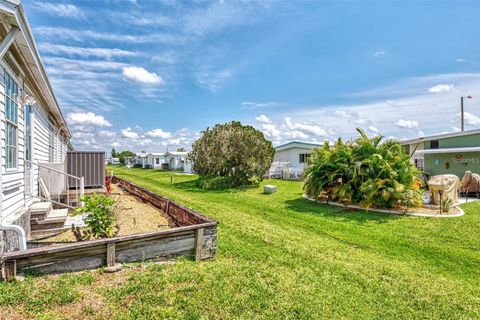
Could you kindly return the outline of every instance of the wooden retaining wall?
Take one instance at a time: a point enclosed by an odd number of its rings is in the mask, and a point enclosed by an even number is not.
[[[160,231],[79,242],[55,246],[42,247],[7,253],[0,258],[2,269],[0,280],[8,280],[14,278],[17,272],[30,270],[42,274],[68,272],[99,268],[103,266],[112,266],[118,263],[123,263],[143,261],[161,261],[184,255],[195,256],[197,261],[213,259],[216,253],[217,233],[217,222],[180,205],[171,200],[159,196],[123,180],[117,178],[113,180],[127,191],[158,207],[163,206],[166,212],[179,227]]]

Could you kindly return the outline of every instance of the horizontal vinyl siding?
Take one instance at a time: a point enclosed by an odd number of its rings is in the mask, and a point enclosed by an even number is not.
[[[26,177],[24,164],[25,149],[24,120],[24,108],[19,103],[18,110],[18,127],[17,131],[18,143],[17,147],[18,156],[16,169],[6,169],[6,153],[5,142],[6,144],[5,129],[6,125],[5,118],[5,98],[4,69],[1,65],[0,76],[0,135],[1,149],[0,153],[1,165],[1,190],[0,194],[1,208],[0,217],[4,218],[18,211],[31,204],[35,199],[27,194],[26,196],[25,181]],[[32,159],[34,162],[49,163],[49,151],[50,121],[41,106],[36,105],[32,107],[31,123],[32,147]],[[65,160],[67,147],[64,139],[60,135],[54,137],[54,162],[64,162]],[[38,195],[38,166],[33,165],[32,170],[31,191],[33,195]],[[14,73],[8,72],[14,78],[19,86],[19,95],[21,86],[23,82],[16,78]],[[8,189],[8,186],[15,184],[14,188]],[[52,127],[55,134],[59,130]]]

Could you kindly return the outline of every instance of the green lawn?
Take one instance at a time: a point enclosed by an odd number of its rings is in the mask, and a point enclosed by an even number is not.
[[[172,264],[139,264],[129,266],[120,273],[108,274],[98,271],[50,277],[29,278],[23,283],[4,283],[0,285],[0,317],[55,319],[59,318],[172,319],[389,319],[480,319],[480,202],[462,206],[466,213],[463,217],[442,219],[395,216],[363,212],[349,212],[303,200],[300,182],[265,181],[277,185],[278,193],[263,195],[261,187],[224,191],[204,191],[195,187],[194,176],[174,174],[174,184],[170,183],[170,173],[151,170],[113,168],[115,174],[194,209],[219,221],[217,260],[200,263],[184,259]]]

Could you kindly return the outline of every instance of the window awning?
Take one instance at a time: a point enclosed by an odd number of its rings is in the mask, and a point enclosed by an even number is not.
[[[480,147],[461,147],[459,148],[445,148],[431,149],[419,150],[415,151],[414,155],[429,154],[435,154],[456,153],[461,153],[476,152],[480,152]]]

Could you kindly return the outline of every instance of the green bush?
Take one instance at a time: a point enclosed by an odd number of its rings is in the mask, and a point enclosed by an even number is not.
[[[323,197],[328,200],[358,204],[366,208],[373,207],[391,208],[398,207],[413,207],[422,205],[421,198],[419,172],[410,161],[410,157],[403,149],[399,142],[391,140],[381,143],[383,137],[368,138],[362,129],[357,129],[361,136],[353,142],[343,142],[340,138],[332,148],[326,142],[322,148],[315,149],[310,158],[308,166],[304,174],[304,190],[307,195],[314,198]]]
[[[108,196],[94,193],[94,194],[90,196],[84,195],[80,200],[84,202],[84,206],[76,209],[76,214],[88,213],[88,216],[84,219],[88,229],[88,232],[82,235],[82,238],[90,238],[90,236],[97,238],[107,238],[115,236],[118,232],[118,228],[116,224],[116,218],[114,208],[115,200]]]
[[[231,187],[239,184],[238,182],[234,181],[236,177],[228,176],[203,176],[205,177],[200,177],[197,181],[197,186],[203,189],[212,190],[219,190],[231,188]]]
[[[264,175],[270,166],[273,159],[274,149],[271,142],[265,139],[263,133],[251,126],[244,126],[239,122],[234,121],[228,123],[215,125],[213,128],[208,128],[202,132],[202,136],[192,145],[192,152],[189,154],[194,166],[193,170],[203,178],[199,180],[199,185],[205,188],[213,188],[217,189],[235,187],[249,184],[253,181],[261,181]]]

